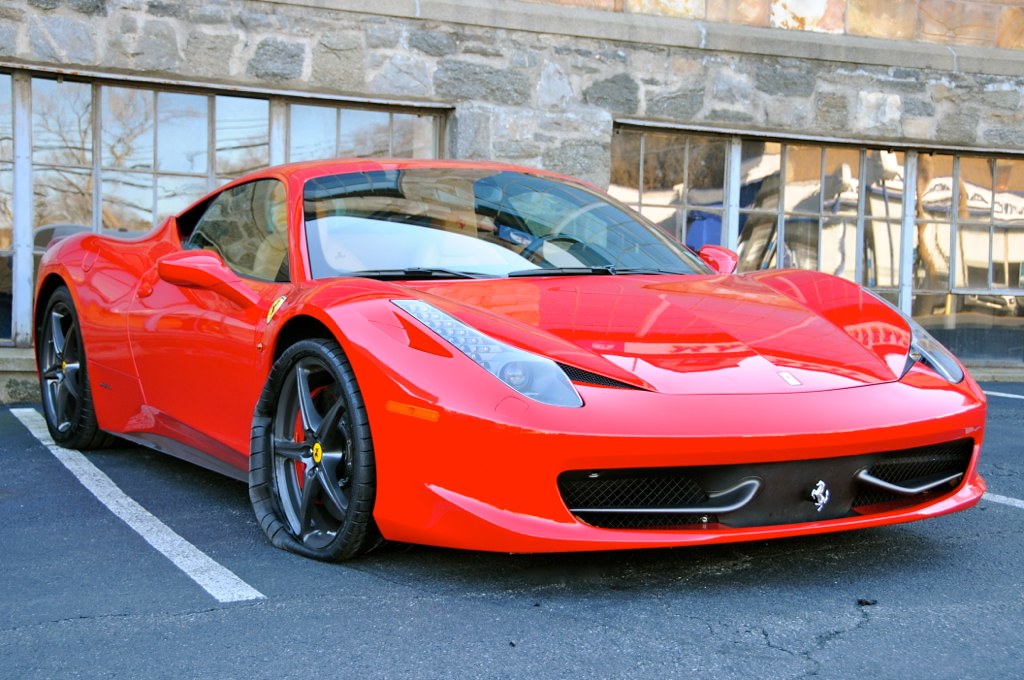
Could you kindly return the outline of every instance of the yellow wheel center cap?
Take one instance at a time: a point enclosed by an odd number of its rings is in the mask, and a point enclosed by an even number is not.
[[[319,442],[315,442],[312,448],[312,454],[314,462],[318,465],[322,460],[323,454],[323,450],[321,445]]]
[[[66,372],[67,366],[68,365],[66,361],[62,361],[61,368],[62,372]]]

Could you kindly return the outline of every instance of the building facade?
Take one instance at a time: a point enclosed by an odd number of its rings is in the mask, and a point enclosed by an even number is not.
[[[564,172],[605,188],[690,244],[722,243],[741,253],[741,269],[793,266],[823,270],[868,285],[912,314],[968,362],[1024,368],[1024,10],[1019,0],[721,0],[378,0],[374,3],[349,0],[9,0],[0,10],[0,354],[30,347],[33,275],[41,248],[68,223],[132,239],[219,184],[258,166],[318,157],[385,156],[492,159]]]

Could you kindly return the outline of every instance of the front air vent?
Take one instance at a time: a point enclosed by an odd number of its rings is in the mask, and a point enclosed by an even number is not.
[[[566,374],[572,382],[608,387],[637,390],[641,390],[642,388],[589,371],[558,362],[558,365]]]

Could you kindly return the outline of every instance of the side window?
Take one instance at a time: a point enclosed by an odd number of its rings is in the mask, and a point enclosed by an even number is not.
[[[284,185],[276,180],[257,180],[225,191],[216,197],[199,220],[187,243],[188,248],[207,249],[217,252],[229,268],[242,276],[271,281],[285,282],[289,280],[288,263],[287,212],[286,191]]]

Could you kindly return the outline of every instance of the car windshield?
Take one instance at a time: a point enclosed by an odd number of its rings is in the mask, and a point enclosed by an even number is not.
[[[313,276],[319,278],[350,275],[389,279],[652,273],[708,273],[701,260],[639,215],[605,195],[575,182],[508,170],[461,168],[415,168],[398,170],[380,170],[324,176],[307,181],[304,192],[304,218]]]

